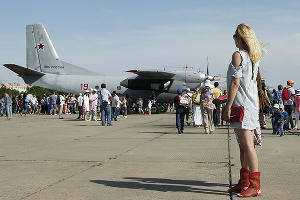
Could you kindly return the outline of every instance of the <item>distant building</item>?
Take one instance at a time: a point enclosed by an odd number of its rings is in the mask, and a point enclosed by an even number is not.
[[[26,92],[27,88],[28,88],[32,87],[24,84],[18,83],[5,83],[0,85],[2,86],[0,87],[5,87],[5,88],[13,90],[17,90],[19,92]]]

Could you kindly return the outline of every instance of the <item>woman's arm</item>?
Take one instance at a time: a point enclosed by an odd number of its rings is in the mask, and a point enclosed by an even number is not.
[[[232,105],[234,100],[240,84],[240,78],[238,78],[232,77],[231,82],[228,93],[227,105],[226,106],[230,108],[231,108]]]
[[[231,107],[236,96],[236,94],[238,90],[240,83],[240,78],[231,77],[231,81],[229,89],[228,94],[227,102],[223,112],[223,117],[224,121],[230,122],[230,119]],[[238,67],[240,66],[242,62],[242,58],[239,52],[235,52],[232,56],[232,64],[234,67]]]

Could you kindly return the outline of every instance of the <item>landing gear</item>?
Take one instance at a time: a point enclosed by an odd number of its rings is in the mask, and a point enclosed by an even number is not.
[[[153,105],[152,106],[152,113],[154,114],[165,113],[167,111],[168,107],[166,103],[157,103]]]

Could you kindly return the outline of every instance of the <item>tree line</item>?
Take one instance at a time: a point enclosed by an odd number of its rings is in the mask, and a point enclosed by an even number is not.
[[[59,93],[59,91],[49,89],[45,88],[44,88],[37,86],[28,87],[26,91],[27,92],[20,92],[16,90],[7,88],[6,87],[2,85],[0,88],[0,97],[1,97],[5,94],[3,93],[7,93],[12,96],[14,96],[12,97],[18,96],[25,93],[29,94],[36,95],[37,99],[42,99],[42,98],[44,94],[48,96],[49,95],[53,93],[53,92],[58,95]]]

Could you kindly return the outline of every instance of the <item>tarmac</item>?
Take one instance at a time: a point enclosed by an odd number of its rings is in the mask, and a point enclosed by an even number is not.
[[[100,122],[90,121],[77,121],[75,115],[67,115],[61,120],[56,116],[34,115],[21,116],[15,115],[12,121],[8,121],[4,118],[0,118],[0,200],[136,200],[186,200],[237,199],[239,198],[226,192],[231,182],[236,185],[239,174],[239,149],[233,134],[228,134],[225,126],[217,128],[215,133],[211,135],[204,134],[203,128],[185,127],[184,134],[177,134],[174,113],[142,115],[131,115],[126,119],[121,118],[110,127],[101,127]],[[263,146],[257,148],[260,164],[262,192],[263,196],[256,199],[300,199],[300,141],[299,132],[289,133],[283,137],[271,134],[271,129],[263,130]]]

